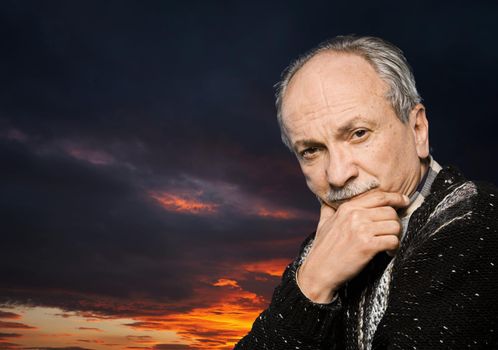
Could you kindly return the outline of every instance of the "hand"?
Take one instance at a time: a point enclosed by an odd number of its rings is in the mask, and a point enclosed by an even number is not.
[[[401,227],[399,218],[394,208],[405,207],[410,203],[408,197],[398,193],[373,191],[352,199],[340,205],[336,210],[326,204],[322,203],[319,223],[313,245],[308,255],[299,270],[298,283],[303,293],[311,300],[318,303],[328,303],[333,299],[338,289],[346,282],[358,274],[377,253],[384,251],[397,250],[399,246]]]

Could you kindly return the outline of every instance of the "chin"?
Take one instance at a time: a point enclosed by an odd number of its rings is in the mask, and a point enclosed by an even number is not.
[[[325,201],[323,202],[328,205],[330,207],[337,210],[340,206],[341,205],[349,201],[351,199],[345,199],[343,200],[331,202]]]

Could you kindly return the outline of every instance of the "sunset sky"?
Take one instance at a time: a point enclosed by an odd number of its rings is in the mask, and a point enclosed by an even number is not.
[[[273,100],[273,86],[290,60],[327,38],[348,33],[379,35],[402,47],[413,68],[430,119],[432,154],[442,164],[455,164],[470,178],[498,183],[497,142],[498,48],[496,44],[498,5],[490,2],[420,1],[408,8],[396,2],[272,1],[3,1],[0,5],[1,52],[0,63],[0,349],[58,349],[229,350],[249,330],[254,319],[266,307],[283,268],[293,259],[303,239],[315,229],[319,204],[308,191],[297,163],[280,141]]]

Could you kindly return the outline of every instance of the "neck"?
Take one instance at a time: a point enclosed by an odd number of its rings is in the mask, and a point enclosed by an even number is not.
[[[407,194],[410,198],[414,195],[416,191],[428,170],[430,161],[430,157],[428,157],[428,158],[420,160],[420,165],[418,169],[418,175],[412,184]]]

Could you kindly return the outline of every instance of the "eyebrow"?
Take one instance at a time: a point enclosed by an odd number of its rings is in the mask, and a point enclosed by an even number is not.
[[[363,122],[372,125],[372,122],[360,115],[357,115],[346,122],[345,124],[340,126],[337,130],[337,135],[343,135],[348,133],[355,128],[358,123]],[[295,151],[297,151],[298,147],[306,147],[304,148],[322,146],[322,143],[312,139],[304,139],[299,141],[295,142],[294,147]]]
[[[366,123],[370,125],[373,123],[360,115],[358,115],[347,121],[344,125],[340,126],[337,130],[337,133],[341,135],[349,132],[353,129],[355,128],[357,123],[362,122]]]
[[[297,152],[298,148],[301,147],[307,148],[314,147],[322,146],[323,144],[319,142],[312,139],[303,139],[305,140],[300,140],[295,143],[293,149],[294,147],[294,151]]]

